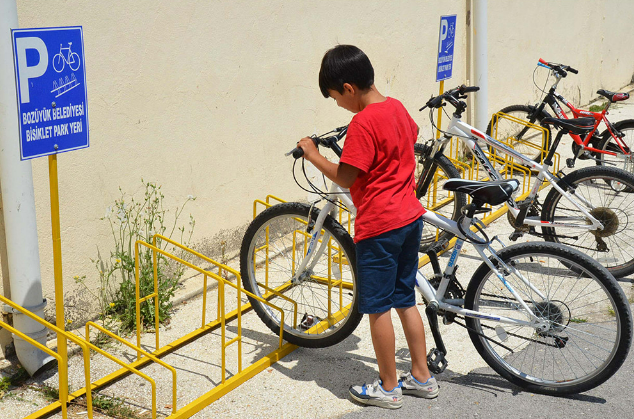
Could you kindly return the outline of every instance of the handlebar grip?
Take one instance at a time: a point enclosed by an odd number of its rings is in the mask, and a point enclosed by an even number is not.
[[[476,92],[480,90],[481,89],[477,86],[468,86],[462,85],[461,87],[460,85],[459,92],[462,94],[472,92]]]
[[[571,67],[569,67],[566,69],[570,72],[575,73],[573,74],[578,74],[578,70],[575,69]]]
[[[304,155],[304,151],[301,147],[296,147],[288,153],[286,155],[288,156],[289,154],[292,155],[294,159],[298,159]],[[313,138],[315,137],[311,138],[317,148],[320,141],[319,138]]]
[[[291,153],[294,159],[297,159],[303,156],[304,152],[303,148],[297,147],[291,151]]]
[[[544,60],[541,57],[538,62],[547,66],[549,66],[549,63]]]

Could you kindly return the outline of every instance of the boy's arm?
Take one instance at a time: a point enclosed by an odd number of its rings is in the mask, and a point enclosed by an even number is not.
[[[304,137],[298,144],[304,151],[304,158],[309,161],[328,178],[343,188],[350,188],[358,176],[360,169],[345,163],[341,163],[337,164],[329,161],[323,156],[318,151],[310,137]]]

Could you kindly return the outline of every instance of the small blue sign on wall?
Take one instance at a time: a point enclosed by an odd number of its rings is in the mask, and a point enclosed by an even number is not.
[[[56,28],[24,29],[12,30],[13,50],[17,92],[19,118],[21,159],[24,160],[89,147],[87,107],[86,78],[82,27],[58,27]]]
[[[437,72],[436,82],[449,79],[452,77],[453,63],[453,54],[455,41],[456,25],[456,15],[451,15],[447,16],[441,16],[440,24],[439,41],[437,65],[436,74]]]

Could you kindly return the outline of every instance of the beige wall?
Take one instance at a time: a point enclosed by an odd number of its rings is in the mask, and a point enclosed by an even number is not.
[[[18,0],[19,21],[21,28],[82,25],[84,31],[91,147],[59,156],[63,259],[66,290],[71,293],[75,286],[72,276],[85,274],[96,288],[97,275],[89,258],[95,258],[97,247],[106,255],[112,244],[108,225],[100,219],[118,195],[119,185],[127,192],[141,192],[141,178],[161,184],[170,208],[184,201],[189,194],[198,198],[187,206],[197,223],[193,242],[209,244],[217,233],[243,227],[252,217],[252,201],[269,193],[292,200],[306,197],[294,184],[291,174],[292,160],[284,155],[300,137],[346,124],[352,115],[321,96],[316,81],[322,53],[337,43],[353,43],[363,49],[374,63],[377,89],[402,101],[427,135],[432,131],[427,116],[416,111],[438,87],[434,74],[440,14],[458,14],[458,21],[453,80],[447,81],[447,88],[466,81],[466,1],[208,1],[140,1]],[[581,74],[564,80],[561,92],[586,103],[598,88],[618,89],[632,80],[634,33],[627,28],[634,17],[632,1],[488,1],[490,111],[509,104],[533,101],[535,97],[531,76],[538,58],[566,63],[578,68]],[[36,159],[33,164],[44,291],[51,304],[54,297],[47,159]]]

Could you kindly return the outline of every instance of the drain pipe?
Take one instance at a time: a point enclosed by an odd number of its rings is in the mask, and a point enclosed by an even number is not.
[[[2,196],[10,289],[10,298],[17,304],[43,318],[45,303],[43,299],[39,255],[34,196],[31,161],[20,161],[17,103],[11,34],[10,30],[18,28],[17,5],[16,0],[1,0],[0,5],[0,184]],[[14,334],[15,350],[20,363],[31,376],[55,359]],[[13,313],[13,327],[46,346],[47,330],[44,326],[20,313],[5,307],[5,311]]]
[[[474,70],[474,85],[481,88],[475,95],[474,126],[483,132],[485,131],[489,121],[488,104],[488,60],[487,55],[488,51],[487,44],[487,0],[473,0],[472,18],[474,37],[473,48]]]

